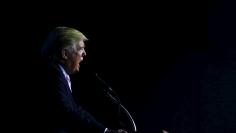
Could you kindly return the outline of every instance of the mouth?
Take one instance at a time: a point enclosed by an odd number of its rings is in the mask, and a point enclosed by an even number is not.
[[[80,64],[77,65],[77,71],[80,67]]]

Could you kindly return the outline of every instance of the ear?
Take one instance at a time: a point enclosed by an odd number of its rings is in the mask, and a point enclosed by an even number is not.
[[[63,59],[68,59],[68,56],[69,54],[67,49],[62,49],[61,54]]]

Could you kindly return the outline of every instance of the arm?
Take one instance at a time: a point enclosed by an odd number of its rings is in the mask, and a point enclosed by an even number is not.
[[[68,96],[66,96],[67,93],[63,91],[66,91],[62,88],[61,87],[63,82],[58,82],[57,85],[59,91],[56,92],[59,102],[63,105],[60,105],[64,113],[68,114],[68,116],[73,122],[84,125],[87,129],[97,129],[95,130],[101,133],[126,133],[128,132],[122,129],[114,130],[106,128],[101,124],[96,121],[94,117],[90,115],[87,111],[84,110],[74,102],[73,98],[71,97],[73,99],[68,99]],[[71,101],[71,105],[70,103]],[[70,93],[69,94],[70,96]]]
[[[57,71],[52,72],[51,70],[51,74],[48,77],[49,81],[48,83],[50,91],[49,96],[51,103],[52,114],[54,115],[55,114],[54,118],[59,121],[66,123],[65,124],[70,123],[67,125],[73,126],[73,128],[79,128],[83,127],[83,129],[88,130],[92,130],[99,133],[103,133],[105,129],[105,127],[101,124],[96,121],[94,117],[90,115],[87,111],[83,109],[78,105],[75,102],[70,92],[66,83],[63,78],[58,71]],[[67,123],[64,122],[66,121]]]
[[[62,101],[59,103],[63,103],[62,107],[64,108],[63,110],[70,115],[69,117],[75,120],[72,121],[75,121],[77,123],[76,121],[80,120],[84,123],[81,123],[86,126],[89,129],[98,129],[96,130],[102,133],[101,131],[103,131],[103,133],[126,133],[128,132],[122,129],[114,130],[106,128],[101,124],[96,121],[94,117],[93,117],[79,106],[77,105],[76,104],[72,98],[72,101],[71,101],[73,105],[69,107],[69,104],[66,103],[70,101],[67,101],[68,98],[66,96],[62,96],[66,94],[66,93],[62,91],[58,91],[58,96],[61,97]],[[63,101],[63,97],[65,98]],[[61,81],[60,83],[62,83]],[[59,90],[61,90],[60,88]],[[59,83],[58,84],[59,86]]]

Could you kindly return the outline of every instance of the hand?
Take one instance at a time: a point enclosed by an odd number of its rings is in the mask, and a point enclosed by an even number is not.
[[[122,129],[118,129],[118,133],[128,133],[128,132]]]
[[[162,130],[162,133],[170,133],[165,130]]]
[[[104,133],[128,133],[128,132],[122,129],[115,130],[109,129]]]

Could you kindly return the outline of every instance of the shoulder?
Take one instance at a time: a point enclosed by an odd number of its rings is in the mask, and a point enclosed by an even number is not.
[[[64,78],[63,79],[63,74],[58,64],[54,62],[49,62],[43,61],[45,62],[41,62],[39,67],[37,68],[40,68],[37,73],[38,73],[38,76],[41,77],[41,81],[51,82],[54,81],[59,80],[63,80]]]

